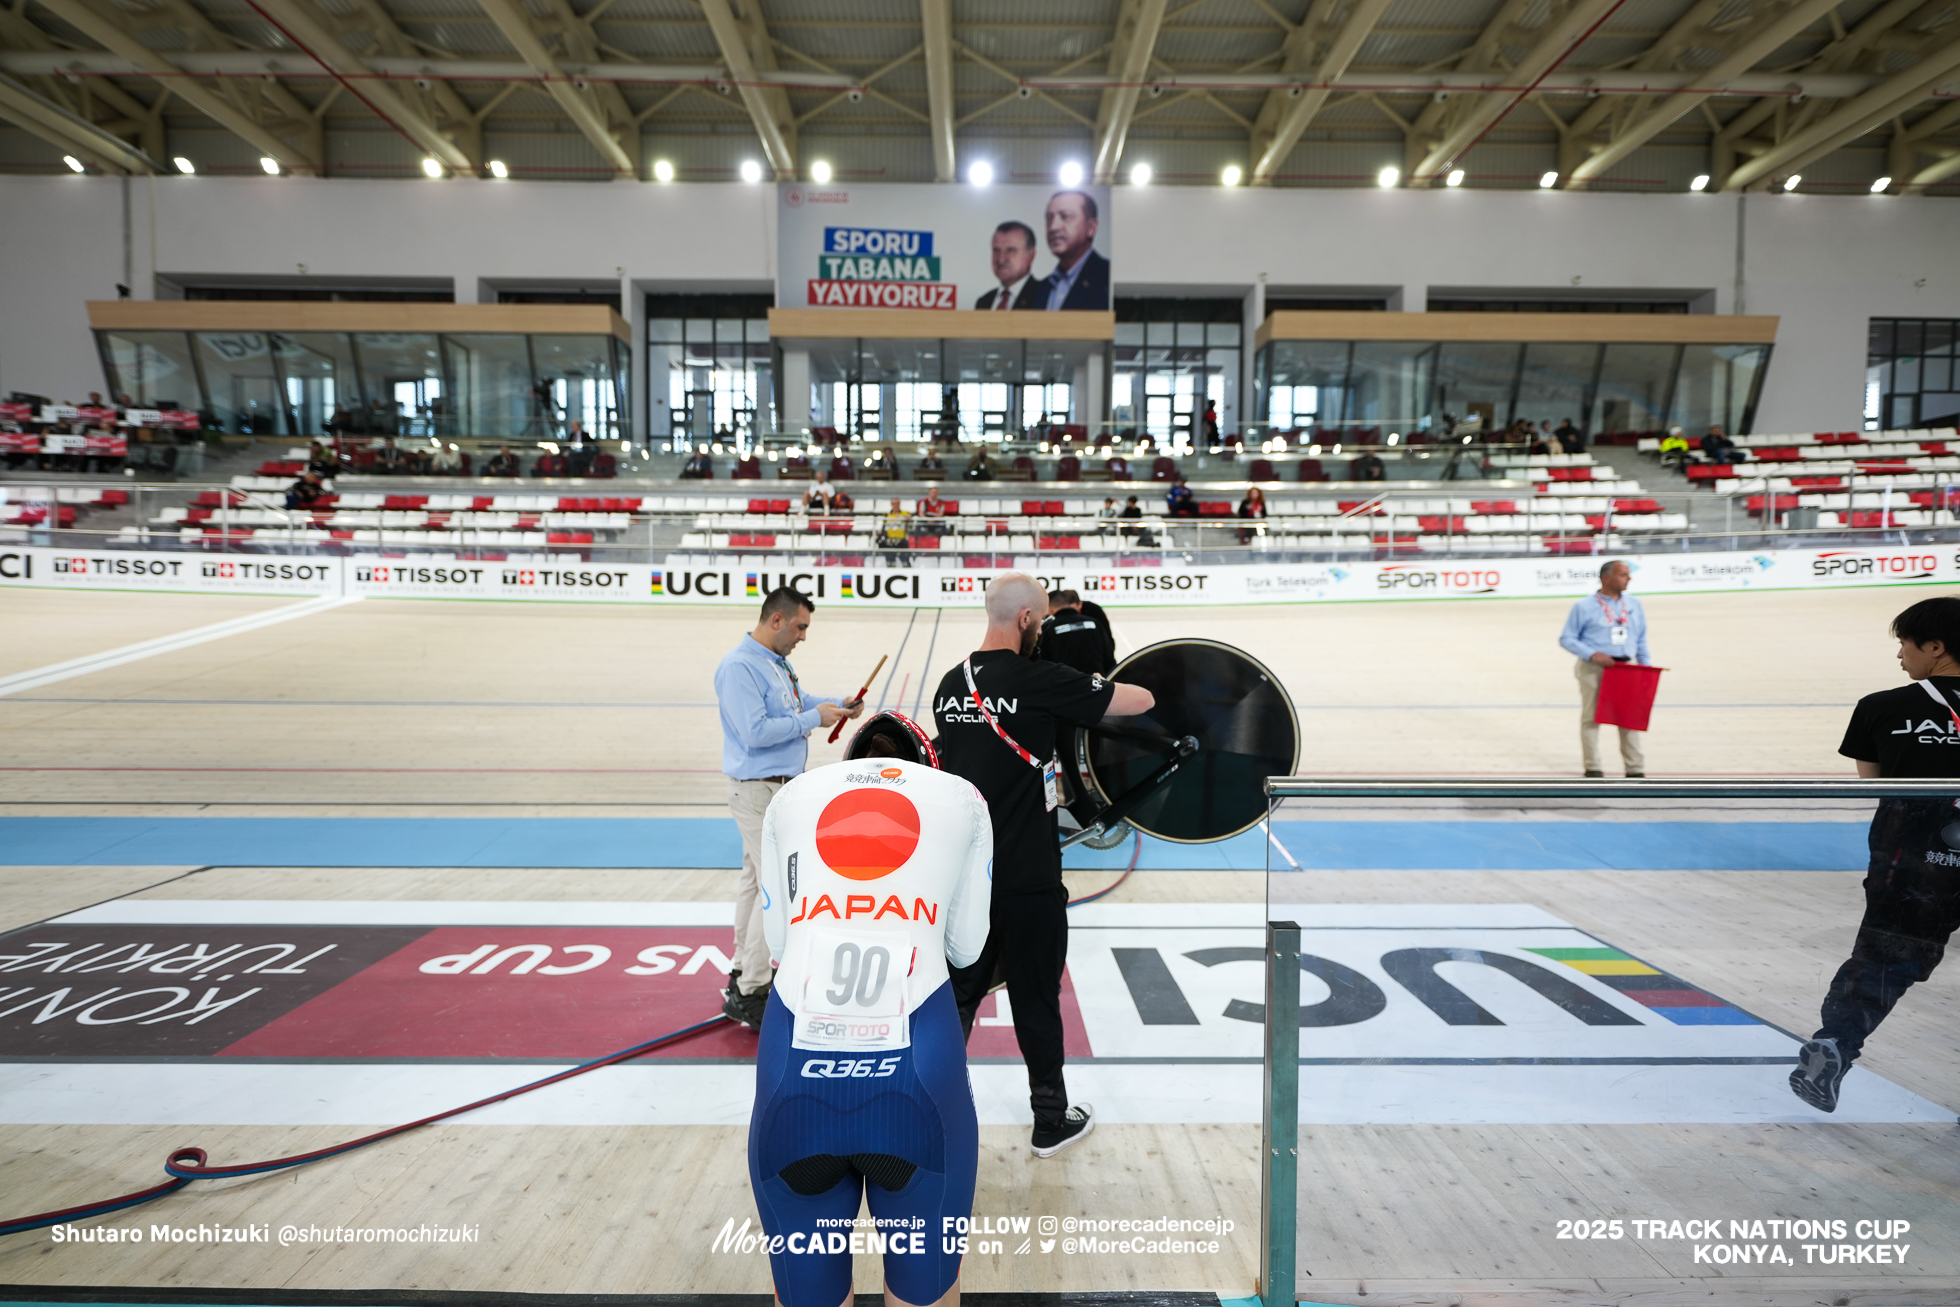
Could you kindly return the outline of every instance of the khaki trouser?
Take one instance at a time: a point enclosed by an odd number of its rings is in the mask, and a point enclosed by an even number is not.
[[[1587,659],[1576,661],[1575,676],[1579,683],[1581,696],[1580,735],[1582,747],[1583,768],[1587,771],[1602,771],[1599,752],[1599,727],[1596,720],[1596,711],[1604,667]],[[1621,757],[1626,771],[1630,773],[1644,773],[1643,732],[1634,731],[1618,727]]]
[[[768,805],[782,784],[769,781],[742,781],[729,778],[728,803],[741,835],[743,855],[735,899],[733,964],[740,972],[739,985],[742,993],[754,994],[767,988],[773,976],[763,924],[763,902],[759,881],[763,821]]]

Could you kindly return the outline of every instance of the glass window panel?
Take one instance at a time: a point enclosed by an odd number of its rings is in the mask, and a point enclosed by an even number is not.
[[[738,319],[721,319],[714,322],[714,338],[717,343],[743,343],[745,321]]]
[[[746,330],[746,338],[749,343],[768,342],[770,338],[766,318],[747,319]]]
[[[1212,323],[1208,330],[1207,341],[1210,345],[1236,347],[1241,345],[1241,324],[1235,322],[1231,323]]]
[[[1955,340],[1955,322],[1948,320],[1932,320],[1924,324],[1923,354],[1931,355],[1951,350]]]
[[[1176,325],[1175,343],[1182,346],[1201,346],[1205,344],[1206,325],[1198,321],[1197,323],[1180,323]]]
[[[1144,324],[1119,322],[1115,328],[1115,342],[1120,346],[1141,346],[1146,338]]]
[[[1888,358],[1892,355],[1894,334],[1892,319],[1874,319],[1869,322],[1868,353],[1874,358]]]
[[[571,423],[577,420],[585,434],[597,439],[617,438],[620,428],[620,404],[614,376],[610,336],[538,335],[531,337],[532,354],[541,387],[549,397],[545,417],[556,431],[569,433]]]
[[[415,333],[357,333],[354,338],[361,374],[366,429],[374,435],[425,436],[436,434],[434,428],[443,418],[440,363],[436,335]]]
[[[352,433],[355,414],[363,412],[350,337],[343,333],[317,333],[278,333],[270,337],[284,377],[287,410],[294,425],[294,434],[321,435],[331,432]]]
[[[1924,325],[1920,320],[1899,320],[1896,327],[1895,342],[1895,354],[1899,356],[1918,356],[1922,351],[1922,343],[1924,335]]]
[[[1741,429],[1767,358],[1767,346],[1693,345],[1684,346],[1672,409],[1671,424],[1681,425],[1693,439],[1713,425],[1719,425],[1730,434]]]
[[[1589,431],[1593,384],[1603,346],[1596,344],[1562,343],[1530,343],[1526,348],[1517,401],[1518,416],[1531,418],[1535,424],[1550,419],[1556,428],[1568,420],[1582,432]]]
[[[1605,432],[1657,432],[1665,428],[1669,394],[1676,375],[1681,346],[1656,344],[1609,344],[1604,353],[1598,397],[1598,430]]]
[[[103,337],[112,395],[117,398],[126,397],[134,407],[203,410],[206,406],[191,354],[189,339],[185,332],[104,332]]]
[[[1269,347],[1269,381],[1267,421],[1280,430],[1298,429],[1312,422],[1339,421],[1348,370],[1350,346],[1346,341],[1275,341]]]
[[[1443,413],[1460,420],[1475,414],[1483,418],[1485,431],[1500,428],[1512,420],[1511,404],[1522,354],[1519,344],[1506,342],[1446,342],[1441,345],[1437,370],[1437,424],[1441,426]]]
[[[647,337],[650,342],[679,342],[682,338],[683,323],[678,319],[670,319],[654,318],[649,320],[647,326]]]
[[[684,340],[691,344],[705,344],[712,343],[715,337],[715,325],[713,319],[699,319],[691,318],[684,321]]]
[[[1945,391],[1951,389],[1952,361],[1950,357],[1924,357],[1920,362],[1920,390],[1927,392]]]
[[[545,423],[543,406],[531,369],[529,345],[526,336],[514,334],[456,334],[443,337],[454,434],[471,437],[553,439],[557,433]]]
[[[1920,362],[1917,357],[1898,359],[1893,365],[1893,381],[1892,390],[1896,393],[1906,393],[1915,392],[1920,389]]]
[[[210,409],[221,431],[254,434],[291,434],[283,412],[286,403],[274,363],[274,352],[267,334],[254,332],[198,332],[193,334],[209,395]]]
[[[1362,427],[1373,428],[1382,439],[1392,432],[1405,436],[1431,425],[1430,409],[1438,347],[1428,342],[1355,342],[1348,385],[1351,397],[1350,420]]]

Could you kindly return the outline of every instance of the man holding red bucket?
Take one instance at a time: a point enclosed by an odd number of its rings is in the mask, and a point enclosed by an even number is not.
[[[1650,665],[1645,614],[1638,600],[1627,593],[1632,571],[1625,562],[1614,560],[1601,565],[1599,590],[1573,604],[1558,642],[1575,657],[1581,700],[1580,729],[1584,775],[1589,778],[1603,777],[1598,744],[1600,724],[1618,726],[1621,756],[1627,778],[1644,778],[1643,742],[1661,670]]]

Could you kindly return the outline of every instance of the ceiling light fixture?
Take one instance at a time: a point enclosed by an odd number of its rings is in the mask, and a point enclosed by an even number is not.
[[[746,183],[752,184],[759,183],[762,178],[762,169],[760,164],[752,159],[746,159],[740,164],[739,173],[742,180]]]
[[[820,185],[830,183],[832,176],[832,169],[830,164],[822,159],[812,162],[810,174],[812,181]]]
[[[1455,168],[1448,173],[1445,179],[1445,186],[1453,188],[1460,187],[1466,176],[1465,170],[1461,168]]]
[[[281,169],[277,160],[269,156],[262,156],[259,161],[261,168],[267,175],[276,176],[280,174]]]
[[[675,177],[675,170],[673,165],[670,161],[664,159],[654,162],[653,173],[656,180],[664,183],[673,181]]]
[[[1242,169],[1238,165],[1234,164],[1226,166],[1221,175],[1221,181],[1224,186],[1231,187],[1239,185],[1243,177]]]
[[[173,160],[174,165],[181,175],[194,175],[196,170],[194,164],[187,157],[177,156]]]
[[[425,157],[422,162],[421,167],[426,176],[432,179],[439,179],[443,174],[443,168],[441,162],[433,157]]]
[[[1149,163],[1139,162],[1133,166],[1130,172],[1130,181],[1132,185],[1139,186],[1149,185],[1153,175],[1153,171]]]
[[[493,177],[500,180],[508,178],[509,172],[507,165],[501,160],[492,159],[487,163],[488,170]]]
[[[1689,188],[1692,192],[1704,192],[1712,180],[1709,174],[1699,174],[1690,181]]]
[[[1786,193],[1793,192],[1797,190],[1801,180],[1801,174],[1792,174],[1785,180],[1783,188]]]
[[[1883,176],[1874,180],[1870,187],[1870,193],[1875,194],[1881,194],[1888,190],[1893,180],[1890,176]]]
[[[968,178],[970,183],[978,187],[985,187],[991,184],[994,179],[994,170],[991,164],[985,161],[977,161],[969,167]]]
[[[1079,162],[1071,160],[1062,164],[1058,172],[1058,178],[1062,186],[1066,188],[1073,188],[1082,184],[1084,173],[1082,166]]]
[[[1547,171],[1541,175],[1538,184],[1541,189],[1551,189],[1557,185],[1559,174],[1555,171]]]
[[[1401,177],[1401,172],[1399,168],[1392,166],[1388,166],[1381,169],[1377,176],[1377,184],[1382,188],[1393,188],[1398,185]]]

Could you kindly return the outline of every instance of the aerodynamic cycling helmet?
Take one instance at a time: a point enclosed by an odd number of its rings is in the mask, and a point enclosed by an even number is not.
[[[887,711],[871,716],[852,736],[845,754],[846,761],[875,758],[894,758],[937,768],[941,765],[934,745],[919,726],[903,714]]]

